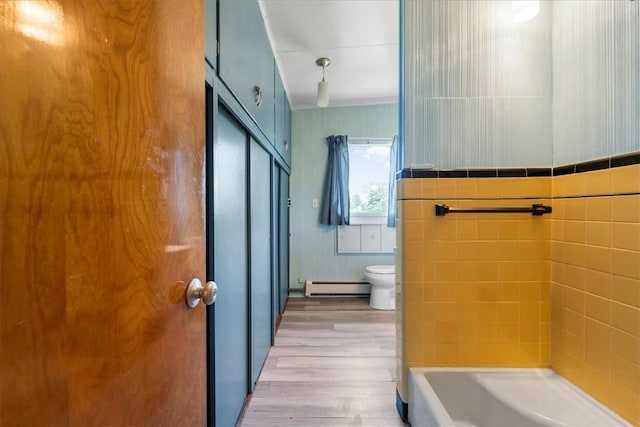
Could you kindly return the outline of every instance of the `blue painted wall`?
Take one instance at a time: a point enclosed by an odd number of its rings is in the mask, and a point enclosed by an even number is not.
[[[345,134],[352,137],[391,137],[398,133],[398,122],[397,103],[384,105],[309,109],[292,111],[292,157],[290,227],[291,232],[290,283],[291,288],[301,288],[305,285],[298,282],[309,279],[316,281],[364,281],[363,268],[368,265],[377,264],[391,264],[395,261],[393,255],[378,255],[336,254],[336,227],[319,225],[319,208],[312,208],[312,199],[316,198],[320,201],[327,157],[327,149],[324,138],[330,135]]]

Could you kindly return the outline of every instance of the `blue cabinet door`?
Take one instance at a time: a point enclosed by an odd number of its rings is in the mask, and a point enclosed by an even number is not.
[[[275,107],[274,92],[274,78],[275,68],[273,55],[257,2],[253,0],[219,0],[219,36],[220,48],[218,73],[220,77],[251,116],[261,129],[269,141],[273,141],[275,135],[274,122]]]
[[[217,22],[217,0],[205,0],[205,55],[207,62],[215,69],[217,65]]]
[[[283,156],[286,163],[291,167],[292,151],[292,146],[291,131],[292,121],[291,123],[292,113],[291,108],[288,100],[285,95],[284,101],[285,105],[284,106],[285,128],[284,151]]]
[[[276,69],[275,76],[275,139],[273,144],[277,151],[283,154],[284,148],[286,121],[285,116],[285,107],[286,95],[283,83],[279,72]]]
[[[280,313],[284,311],[285,305],[288,297],[289,279],[289,175],[280,167],[280,178],[279,182],[280,188],[279,231],[279,277],[280,281],[279,286],[279,293]]]
[[[250,195],[249,199],[250,213],[250,254],[251,278],[250,282],[251,318],[251,390],[254,387],[271,346],[272,328],[272,303],[271,234],[272,221],[271,212],[271,156],[252,138],[250,146]]]
[[[214,142],[213,157],[213,278],[218,286],[218,297],[212,308],[214,312],[214,414],[215,426],[233,426],[238,418],[248,391],[249,379],[248,371],[249,359],[249,285],[247,195],[247,131],[221,106],[215,124],[217,136]]]
[[[273,237],[272,242],[272,251],[273,255],[272,268],[272,323],[274,330],[273,336],[275,339],[275,332],[281,314],[280,299],[280,235],[280,229],[279,225],[280,221],[280,172],[281,168],[274,162],[272,162],[272,177],[273,181],[272,186],[272,210],[273,214],[272,233]]]
[[[275,138],[275,147],[285,161],[287,165],[291,166],[291,109],[280,74],[276,70],[275,77],[275,98],[276,106],[275,113],[276,117]]]

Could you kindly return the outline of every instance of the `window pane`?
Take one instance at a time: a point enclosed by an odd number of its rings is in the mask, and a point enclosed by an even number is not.
[[[349,144],[349,177],[350,209],[351,215],[375,215],[386,216],[388,205],[388,187],[389,167],[390,145]]]

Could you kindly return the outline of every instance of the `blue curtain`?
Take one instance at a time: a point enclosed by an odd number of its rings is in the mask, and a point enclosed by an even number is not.
[[[350,220],[349,189],[349,161],[347,135],[332,136],[326,137],[326,142],[328,146],[328,158],[325,175],[320,216],[320,223],[327,225],[348,225]]]
[[[388,191],[388,204],[387,227],[396,227],[396,175],[399,169],[398,142],[398,137],[395,135],[390,149],[390,161]]]

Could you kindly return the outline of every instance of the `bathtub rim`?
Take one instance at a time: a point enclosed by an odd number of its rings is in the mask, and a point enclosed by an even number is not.
[[[414,387],[418,387],[420,395],[425,397],[427,409],[431,413],[427,414],[428,419],[423,421],[428,423],[443,427],[455,427],[453,420],[426,378],[425,373],[432,371],[443,371],[460,370],[460,368],[448,368],[444,367],[430,368],[420,368],[414,367],[409,369],[408,383],[409,387],[408,416],[409,422],[411,426],[420,426],[421,424],[415,418],[416,411],[414,410],[417,404],[413,395]]]
[[[412,394],[414,384],[427,398],[429,403],[436,403],[430,407],[435,425],[446,427],[454,427],[455,423],[431,386],[425,375],[427,372],[459,372],[492,373],[498,372],[505,373],[528,373],[549,374],[554,375],[564,380],[565,384],[574,391],[579,394],[591,403],[601,408],[612,417],[616,419],[621,427],[630,427],[633,425],[623,418],[606,405],[600,402],[566,378],[552,368],[542,368],[486,367],[413,367],[409,369],[409,415],[409,420],[412,421],[412,406],[415,406],[414,396]],[[416,427],[422,424],[416,423]]]

